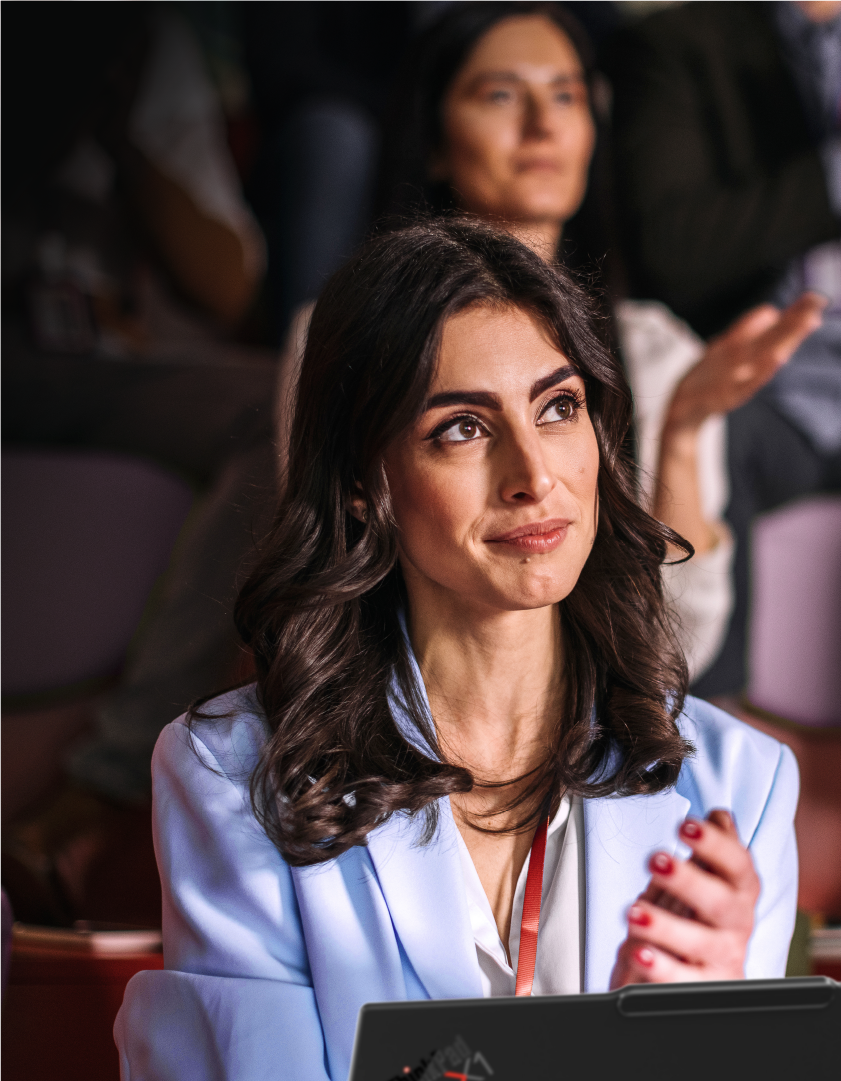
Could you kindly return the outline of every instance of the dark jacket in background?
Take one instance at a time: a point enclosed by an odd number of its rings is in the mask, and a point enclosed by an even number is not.
[[[839,236],[839,224],[830,207],[820,155],[812,140],[797,89],[783,61],[766,3],[695,3],[661,12],[626,30],[617,38],[605,62],[614,84],[614,118],[619,191],[634,295],[660,298],[704,336],[717,332],[750,306],[764,300],[790,259],[813,245]]]

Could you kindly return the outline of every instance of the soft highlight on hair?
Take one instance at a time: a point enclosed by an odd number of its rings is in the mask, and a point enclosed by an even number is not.
[[[591,303],[570,277],[503,232],[461,218],[423,222],[373,239],[328,283],[314,311],[298,388],[285,493],[259,563],[240,594],[235,613],[238,630],[255,657],[259,695],[270,733],[250,783],[254,812],[288,863],[301,866],[322,862],[364,842],[371,831],[395,813],[427,814],[428,836],[434,828],[436,801],[475,784],[468,770],[444,761],[413,674],[398,612],[408,603],[397,559],[395,527],[383,462],[384,451],[420,415],[434,372],[442,327],[448,317],[474,304],[513,305],[537,316],[582,375],[600,453],[598,534],[574,591],[560,603],[566,659],[564,700],[558,702],[555,746],[514,805],[523,808],[519,829],[534,823],[542,805],[564,791],[589,796],[647,794],[673,785],[689,748],[676,727],[686,688],[687,670],[664,608],[659,571],[669,542],[691,553],[688,544],[640,509],[623,441],[631,419],[631,398],[622,370],[599,340]],[[428,757],[406,740],[391,714],[389,694],[394,692],[434,754]],[[362,492],[367,503],[364,523],[350,513],[351,500]]]

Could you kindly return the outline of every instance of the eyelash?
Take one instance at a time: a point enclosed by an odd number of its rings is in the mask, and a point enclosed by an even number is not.
[[[426,437],[426,441],[436,441],[448,430],[462,421],[472,421],[485,431],[487,430],[479,417],[470,413],[462,413],[447,419],[440,424]],[[566,421],[558,421],[550,423],[569,423],[575,419],[575,415],[586,403],[581,392],[569,390],[556,395],[546,403],[540,414],[540,418],[554,405],[561,401],[572,401],[576,413]]]

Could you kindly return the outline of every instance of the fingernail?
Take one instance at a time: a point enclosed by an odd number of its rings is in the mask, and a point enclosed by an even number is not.
[[[651,916],[646,910],[638,906],[634,905],[630,909],[628,913],[628,919],[630,923],[640,926],[649,926],[651,923]]]
[[[672,873],[674,868],[674,863],[671,857],[667,853],[660,852],[653,855],[650,862],[650,866],[653,872],[663,875],[668,875]]]
[[[653,966],[655,959],[653,952],[650,949],[643,947],[635,951],[634,956],[638,962],[647,967]]]
[[[702,827],[696,822],[694,820],[688,819],[682,825],[680,829],[681,834],[686,837],[692,839],[697,839],[701,837],[702,833]]]

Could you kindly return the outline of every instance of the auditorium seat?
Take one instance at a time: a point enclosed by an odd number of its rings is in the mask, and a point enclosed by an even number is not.
[[[40,799],[58,776],[65,749],[90,722],[96,693],[117,676],[156,580],[166,566],[175,540],[193,501],[188,484],[153,463],[121,455],[84,451],[13,448],[3,450],[2,533],[3,615],[2,672],[3,712],[3,815],[6,822]]]
[[[753,590],[747,689],[741,700],[720,699],[720,705],[790,746],[798,759],[801,777],[801,792],[796,821],[800,859],[800,909],[822,917],[841,918],[841,497],[817,496],[790,504],[758,519],[754,529],[752,559]]]
[[[759,518],[753,529],[752,572],[753,592],[750,631],[747,698],[753,707],[808,727],[841,727],[841,497],[823,496],[801,500]]]
[[[2,1075],[5,1081],[119,1081],[118,1056],[112,1033],[114,1021],[122,1000],[126,983],[138,970],[163,968],[163,955],[157,948],[111,955],[84,954],[46,947],[21,946],[17,940],[13,945],[10,977],[3,1009]]]

